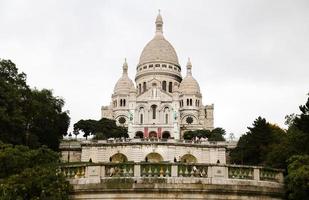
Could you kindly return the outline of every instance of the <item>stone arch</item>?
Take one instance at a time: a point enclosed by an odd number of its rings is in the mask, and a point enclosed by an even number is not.
[[[152,163],[156,163],[161,162],[163,161],[163,157],[158,153],[152,152],[153,153],[149,153],[145,158],[145,161]]]
[[[182,163],[197,163],[197,158],[191,154],[186,154],[182,156],[180,160]]]
[[[162,134],[162,138],[163,138],[167,139],[171,137],[170,132],[168,131],[164,131]]]
[[[149,138],[157,138],[157,132],[153,131],[150,131],[149,134]]]
[[[144,134],[142,131],[138,131],[135,133],[135,137],[138,138],[143,138]]]
[[[128,161],[127,156],[123,155],[125,154],[119,153],[118,153],[114,154],[114,155],[110,157],[110,162],[115,163],[121,163],[126,162]]]

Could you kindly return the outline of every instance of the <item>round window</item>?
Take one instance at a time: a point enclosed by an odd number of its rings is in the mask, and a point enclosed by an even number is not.
[[[120,117],[118,120],[119,123],[121,124],[125,124],[126,120],[124,117]]]
[[[187,117],[186,120],[187,123],[190,124],[193,122],[193,118],[191,117]]]

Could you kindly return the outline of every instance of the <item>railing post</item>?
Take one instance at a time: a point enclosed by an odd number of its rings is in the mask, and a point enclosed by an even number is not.
[[[100,175],[101,179],[103,177],[105,177],[105,165],[101,165]]]
[[[207,171],[207,176],[208,178],[212,178],[213,177],[212,168],[214,166],[209,165]]]
[[[260,181],[260,169],[258,168],[254,168],[253,174],[254,178],[254,180],[259,181]]]
[[[178,165],[172,164],[171,169],[171,177],[177,177],[178,175]]]
[[[85,165],[85,178],[88,178],[89,177],[89,173],[88,170],[89,170],[87,165],[86,167]]]
[[[283,172],[278,172],[277,177],[276,177],[279,183],[284,183],[284,179]]]
[[[140,177],[141,175],[141,168],[140,164],[134,164],[134,177]]]

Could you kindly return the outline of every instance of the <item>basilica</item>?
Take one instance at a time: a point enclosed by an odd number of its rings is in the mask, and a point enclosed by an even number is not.
[[[123,126],[128,127],[128,133],[130,138],[166,138],[181,139],[184,133],[189,130],[207,129],[211,131],[214,127],[213,113],[214,105],[203,105],[202,100],[202,96],[198,82],[193,76],[192,71],[192,65],[189,58],[186,67],[186,75],[183,79],[181,72],[182,67],[179,63],[176,51],[163,34],[163,22],[162,17],[159,13],[156,19],[155,24],[156,31],[154,37],[144,48],[139,59],[139,62],[136,68],[135,85],[128,75],[128,63],[125,61],[122,67],[122,75],[115,85],[110,105],[101,107],[101,115],[102,117],[116,120],[117,124]]]
[[[193,77],[191,60],[186,63],[186,76],[182,78],[181,69],[177,55],[173,47],[163,36],[163,21],[160,13],[155,20],[156,30],[154,38],[145,46],[141,54],[136,70],[135,83],[128,77],[128,65],[126,60],[122,67],[122,75],[115,85],[110,105],[101,107],[102,118],[114,119],[118,125],[128,128],[129,138],[110,138],[105,140],[87,139],[73,139],[63,140],[60,145],[62,163],[61,170],[73,186],[72,199],[183,199],[201,199],[218,200],[235,199],[244,200],[248,199],[281,200],[284,193],[283,178],[283,171],[257,166],[229,165],[229,151],[237,146],[235,141],[208,141],[204,139],[185,140],[183,136],[186,131],[204,129],[212,130],[214,128],[213,121],[213,105],[203,105],[199,84]]]

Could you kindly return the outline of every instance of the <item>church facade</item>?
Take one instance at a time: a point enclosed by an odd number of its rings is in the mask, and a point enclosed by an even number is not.
[[[109,106],[102,106],[101,111],[101,116],[105,118],[114,119],[118,125],[128,127],[128,133],[130,138],[138,137],[141,138],[168,138],[181,139],[184,133],[189,130],[207,129],[211,131],[214,127],[214,122],[213,115],[214,105],[203,105],[201,91],[198,83],[192,74],[192,66],[190,58],[186,65],[186,75],[183,79],[181,72],[182,68],[179,63],[177,54],[174,48],[165,38],[163,34],[163,21],[159,12],[155,22],[156,29],[154,38],[145,46],[142,52],[136,70],[135,83],[128,77],[128,63],[125,61],[122,67],[123,72],[121,77],[116,84],[111,98],[111,102]]]

